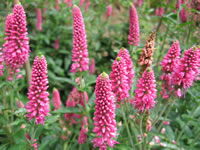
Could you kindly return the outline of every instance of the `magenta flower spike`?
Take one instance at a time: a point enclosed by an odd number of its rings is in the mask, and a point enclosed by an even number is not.
[[[59,38],[56,38],[55,43],[54,41],[54,46],[55,50],[58,50],[59,48]]]
[[[181,12],[180,10],[180,18],[182,22],[186,22],[187,20],[186,12],[185,8],[182,8]]]
[[[173,73],[175,68],[176,68],[180,61],[180,46],[179,41],[174,41],[174,42],[168,51],[168,52],[164,58],[161,62],[162,69],[163,73],[160,78],[163,82],[162,85],[162,89],[161,94],[163,98],[168,99],[171,94],[171,93],[173,90],[173,86],[171,84],[172,73]]]
[[[4,59],[6,64],[10,71],[10,75],[13,75],[19,67],[22,67],[23,65],[27,60],[28,59],[30,50],[29,45],[29,38],[26,36],[28,35],[26,25],[26,16],[23,8],[21,4],[17,4],[14,6],[13,13],[13,14],[8,15],[6,19],[6,23],[5,32],[6,37],[5,39],[6,41],[4,45],[3,44],[4,50],[3,48],[4,55]]]
[[[80,0],[80,7],[83,7],[85,0]]]
[[[106,17],[109,18],[107,17],[111,16],[112,12],[112,5],[108,5],[107,8]]]
[[[78,72],[87,71],[89,68],[89,60],[88,56],[87,43],[86,36],[85,27],[82,14],[78,6],[75,5],[73,8],[73,42],[72,59],[72,64],[71,71],[74,73]]]
[[[129,98],[129,95],[128,90],[129,92],[128,77],[127,66],[124,58],[118,56],[115,60],[112,66],[112,70],[110,76],[112,87],[112,91],[117,99],[117,101],[118,103],[123,102],[125,98]]]
[[[143,2],[143,0],[137,0],[137,4],[140,8],[142,6]]]
[[[139,20],[138,16],[137,11],[134,5],[132,4],[129,9],[129,28],[128,43],[131,45],[133,45],[137,46],[138,45],[140,40],[139,38],[140,34],[139,31],[140,33],[139,24]]]
[[[92,58],[89,70],[90,70],[90,74],[94,74],[95,72],[95,60],[96,59]]]
[[[89,0],[86,0],[85,4],[86,2],[85,8],[85,12],[89,12],[88,11],[90,5],[90,1]]]
[[[59,4],[60,6],[60,0],[56,0],[56,4],[55,8],[58,12],[60,8]]]
[[[119,57],[123,57],[125,60],[125,61],[127,67],[128,79],[128,83],[129,87],[128,85],[128,89],[129,91],[132,87],[133,80],[135,73],[134,75],[133,66],[133,62],[132,61],[128,50],[124,48],[121,48],[117,56]]]
[[[48,99],[49,94],[47,91],[48,86],[47,65],[46,58],[42,55],[40,56],[36,56],[36,57],[33,64],[32,71],[32,75],[30,85],[31,83],[31,85],[29,89],[28,96],[29,101],[26,106],[27,113],[29,113],[25,116],[28,117],[28,120],[35,118],[36,125],[37,124],[44,124],[45,120],[45,116],[47,116],[50,109],[49,102],[49,97]]]
[[[114,138],[116,138],[116,130],[117,132],[115,117],[115,100],[114,95],[112,92],[111,86],[111,82],[108,75],[105,73],[103,73],[99,75],[96,82],[95,92],[96,96],[95,103],[96,104],[95,108],[94,119],[93,117],[94,123],[95,128],[94,126],[93,132],[98,136],[91,142],[94,144],[94,147],[99,147],[100,149],[101,150],[106,150],[107,148],[107,146],[114,147],[115,144],[119,144],[118,142],[113,139]]]
[[[196,78],[200,72],[199,68],[200,66],[200,49],[195,47],[193,47],[184,52],[184,54],[183,58],[181,58],[179,65],[175,68],[174,72],[172,75],[172,83],[175,87],[175,94],[179,97],[181,97],[186,90],[193,85],[193,83]],[[184,89],[184,92],[181,91],[181,89]]]
[[[134,101],[135,105],[135,109],[139,109],[137,110],[144,112],[144,110],[148,111],[153,108],[155,104],[156,92],[157,92],[156,87],[155,79],[153,70],[151,68],[147,68],[142,75],[142,78],[139,79],[137,85],[137,89],[135,91],[135,97]]]
[[[37,18],[36,29],[40,31],[42,31],[42,13],[40,8],[37,8],[36,10],[37,14]]]
[[[81,124],[81,129],[80,134],[78,139],[78,143],[80,144],[84,144],[87,140],[88,126],[88,120],[87,116],[84,116],[82,121]]]
[[[66,107],[75,107],[79,104],[84,107],[85,106],[84,99],[85,97],[85,101],[86,103],[88,102],[88,98],[87,91],[86,93],[85,91],[83,96],[83,92],[77,90],[77,88],[73,88],[68,97],[66,103]],[[78,123],[76,120],[81,118],[81,115],[80,114],[70,113],[65,113],[65,119],[71,123],[69,123],[70,125]]]
[[[53,90],[53,102],[55,112],[57,109],[61,109],[62,105],[60,97],[60,95],[59,91],[55,88]]]
[[[64,0],[64,4],[65,3],[69,6],[67,7],[72,7],[73,3],[72,0]]]

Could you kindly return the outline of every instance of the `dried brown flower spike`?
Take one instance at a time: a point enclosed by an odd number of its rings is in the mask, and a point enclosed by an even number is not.
[[[142,74],[146,68],[151,66],[153,61],[153,53],[155,49],[154,47],[155,45],[155,36],[156,38],[155,32],[152,32],[148,38],[145,44],[145,46],[142,51],[140,58],[138,61],[138,62],[141,66],[141,70],[140,73]]]

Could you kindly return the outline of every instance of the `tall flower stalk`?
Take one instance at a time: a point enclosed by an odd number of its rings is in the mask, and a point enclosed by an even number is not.
[[[82,14],[78,6],[75,5],[73,8],[73,42],[72,59],[72,64],[71,71],[74,73],[78,72],[87,71],[89,68],[89,61],[88,56],[87,43],[86,36],[85,27]]]
[[[127,78],[128,82],[128,89],[130,90],[132,87],[133,79],[135,74],[133,68],[133,63],[132,61],[128,50],[124,48],[121,48],[119,51],[118,55],[116,56],[121,57],[124,59],[125,59],[126,67],[128,75],[127,74],[128,80]]]
[[[94,123],[95,129],[94,127],[93,132],[98,136],[94,139],[93,139],[92,143],[94,143],[94,147],[99,147],[100,149],[101,150],[106,150],[107,148],[107,146],[114,147],[115,144],[119,144],[118,142],[113,139],[114,138],[116,138],[116,130],[117,132],[115,117],[115,101],[114,96],[112,92],[111,86],[111,82],[108,75],[105,73],[103,73],[99,75],[96,82],[95,92],[96,96],[95,102],[96,106],[95,107],[95,111],[93,121],[94,119]]]
[[[184,52],[184,54],[183,58],[181,58],[179,65],[176,67],[172,76],[172,83],[175,87],[175,94],[179,97],[180,97],[184,94],[187,89],[193,85],[193,83],[200,71],[199,69],[200,65],[200,49],[196,47],[193,47]],[[182,90],[183,88],[183,92]]]
[[[139,26],[139,21],[137,11],[134,5],[135,4],[132,4],[129,9],[129,29],[128,42],[130,45],[134,45],[136,46],[138,45],[140,40],[139,38],[140,34],[139,31],[140,33]]]
[[[162,85],[162,89],[161,94],[163,98],[168,99],[170,97],[171,93],[173,90],[174,89],[171,82],[172,78],[172,73],[173,75],[174,70],[177,66],[179,64],[180,54],[180,48],[179,41],[174,41],[174,42],[168,51],[168,52],[164,58],[161,63],[163,73],[160,78],[163,82]]]
[[[28,114],[25,116],[28,117],[28,120],[35,119],[36,124],[44,124],[45,122],[45,116],[47,116],[50,109],[49,102],[49,97],[48,99],[49,93],[47,92],[48,86],[47,65],[46,58],[43,55],[37,56],[36,57],[33,64],[32,72],[31,85],[29,89],[28,96],[29,101],[28,102],[25,108],[27,109]]]
[[[117,97],[117,102],[119,103],[123,102],[124,99],[129,97],[129,93],[128,92],[129,88],[128,81],[128,77],[127,66],[124,58],[122,57],[117,57],[114,62],[112,66],[112,70],[110,75],[112,86],[112,91],[115,95],[116,99]]]
[[[155,78],[153,70],[151,68],[147,68],[142,75],[142,76],[138,81],[137,85],[137,89],[135,91],[135,97],[134,101],[135,105],[135,109],[139,109],[137,110],[144,112],[146,110],[147,112],[154,107],[155,103],[156,93],[157,92],[156,87]]]
[[[10,70],[10,75],[13,75],[19,68],[23,66],[23,65],[28,59],[30,50],[29,45],[29,38],[26,36],[28,35],[26,25],[26,17],[25,12],[22,5],[20,4],[15,4],[14,8],[13,9],[13,14],[9,14],[6,19],[5,32],[6,37],[5,39],[6,41],[3,46],[4,58],[6,64],[8,69]]]
[[[146,69],[152,65],[153,61],[153,55],[155,48],[155,32],[152,32],[148,38],[145,44],[145,47],[144,47],[140,56],[140,60],[139,58],[138,62],[141,66],[141,70],[140,73],[142,74]]]

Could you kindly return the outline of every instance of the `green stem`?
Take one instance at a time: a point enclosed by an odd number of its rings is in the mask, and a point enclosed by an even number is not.
[[[159,126],[157,131],[159,132],[162,127],[162,126],[168,115],[171,110],[173,105],[174,105],[175,101],[176,101],[175,97],[176,96],[172,97],[172,102],[169,106],[164,117],[164,118]]]
[[[176,99],[175,96],[172,96],[172,104],[171,102],[167,110],[163,120],[162,121],[158,127],[158,130],[157,128],[156,133],[158,133],[162,127],[162,126],[168,115],[171,110],[171,109],[174,104]],[[153,137],[152,135],[149,141],[148,139],[148,143],[149,142],[153,139]],[[167,106],[167,105],[166,104],[166,106]],[[155,123],[154,122],[154,124],[155,124]]]
[[[133,149],[135,149],[134,144],[133,144],[130,132],[126,118],[124,110],[122,105],[120,103],[120,106],[122,113],[123,118],[127,132],[128,133],[129,141]]]
[[[162,110],[158,116],[157,116],[152,124],[153,127],[158,121],[161,116],[162,116],[166,109],[168,105],[168,103],[164,103],[166,104],[164,105]]]
[[[182,129],[177,138],[177,143],[178,143],[183,133],[188,125],[190,124],[191,120],[188,120],[187,122]],[[193,116],[198,108],[198,106],[197,104],[191,115],[191,118],[193,118]]]

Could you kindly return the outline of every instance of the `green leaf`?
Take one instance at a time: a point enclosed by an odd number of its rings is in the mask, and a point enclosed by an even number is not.
[[[64,107],[66,108],[58,109],[58,110],[51,112],[54,113],[81,113],[80,109],[76,107]]]

